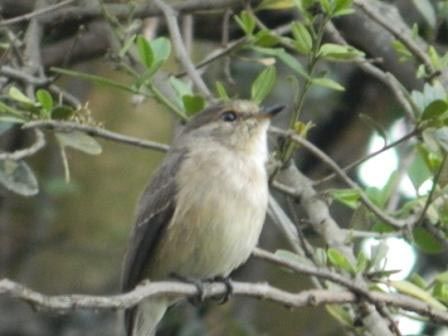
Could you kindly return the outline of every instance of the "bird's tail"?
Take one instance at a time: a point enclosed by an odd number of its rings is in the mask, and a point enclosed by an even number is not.
[[[163,317],[170,303],[167,298],[153,298],[146,300],[139,304],[132,313],[133,317],[131,320],[131,324],[129,328],[128,336],[154,336],[156,332],[157,326],[160,321]]]

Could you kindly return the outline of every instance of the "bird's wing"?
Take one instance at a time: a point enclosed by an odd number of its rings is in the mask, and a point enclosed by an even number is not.
[[[151,261],[154,251],[173,215],[175,208],[175,201],[176,187],[175,174],[179,167],[186,152],[178,150],[172,150],[167,155],[159,169],[153,177],[151,182],[145,190],[140,200],[137,212],[137,220],[130,238],[128,249],[123,265],[122,278],[122,291],[128,291],[134,288],[143,278],[145,273],[151,266]],[[125,317],[126,328],[129,334],[132,327],[135,309],[126,310]]]

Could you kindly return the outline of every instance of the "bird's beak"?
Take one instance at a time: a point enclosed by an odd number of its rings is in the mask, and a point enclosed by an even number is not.
[[[263,109],[260,115],[261,116],[265,118],[271,119],[276,115],[285,109],[286,106],[284,105],[273,105],[275,106],[268,107]]]

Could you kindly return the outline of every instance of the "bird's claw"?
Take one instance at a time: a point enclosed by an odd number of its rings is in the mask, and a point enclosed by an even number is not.
[[[170,276],[172,278],[195,286],[197,290],[197,294],[188,298],[188,300],[192,305],[197,306],[201,304],[205,301],[205,294],[204,285],[203,281],[196,279],[183,276],[176,273],[171,273]]]

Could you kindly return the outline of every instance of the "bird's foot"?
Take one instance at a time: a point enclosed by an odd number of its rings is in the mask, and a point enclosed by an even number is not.
[[[172,278],[179,281],[194,285],[195,286],[197,290],[197,294],[193,296],[188,298],[188,300],[191,304],[195,306],[199,306],[201,304],[205,301],[205,294],[204,285],[203,281],[193,278],[186,277],[178,274],[176,273],[171,273],[170,276]]]
[[[225,286],[226,287],[226,291],[223,295],[222,297],[218,297],[217,300],[218,304],[223,304],[227,302],[232,295],[233,293],[233,287],[231,281],[229,277],[219,276],[212,278],[211,281],[222,282]]]

